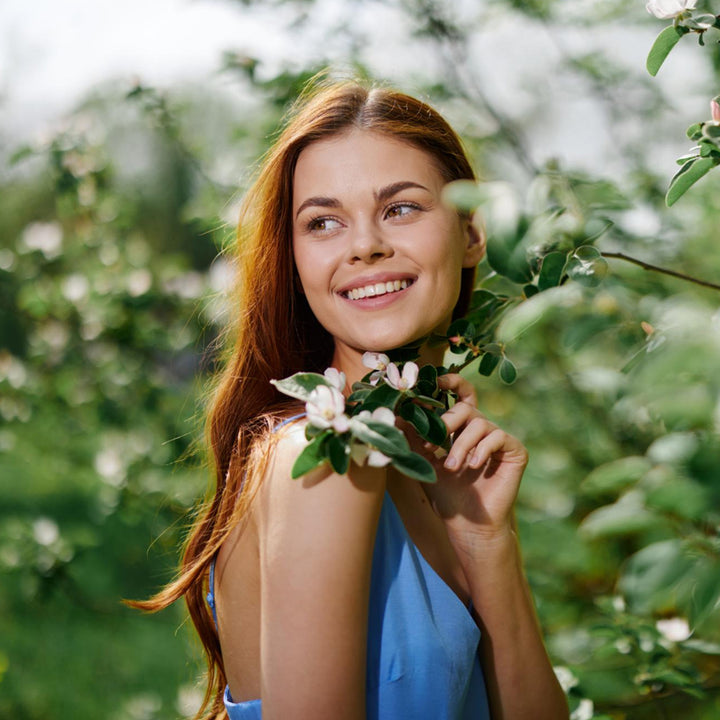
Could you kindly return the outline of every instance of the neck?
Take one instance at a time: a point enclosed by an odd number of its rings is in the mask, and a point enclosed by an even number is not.
[[[360,381],[370,370],[362,364],[362,357],[364,352],[336,343],[331,366],[346,374],[348,394],[353,383]],[[447,347],[443,345],[431,348],[426,345],[421,346],[420,357],[416,361],[420,367],[427,364],[438,366],[442,364],[444,353]]]

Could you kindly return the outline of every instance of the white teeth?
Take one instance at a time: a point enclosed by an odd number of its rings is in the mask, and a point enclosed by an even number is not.
[[[391,293],[406,289],[413,282],[405,280],[398,280],[372,284],[366,286],[354,288],[346,292],[346,296],[350,299],[355,300],[367,297],[374,297],[383,295],[387,293]]]

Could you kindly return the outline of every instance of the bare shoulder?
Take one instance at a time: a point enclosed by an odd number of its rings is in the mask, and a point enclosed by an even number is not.
[[[327,464],[297,479],[292,478],[293,465],[307,444],[305,433],[306,420],[300,420],[283,427],[267,438],[262,447],[261,476],[258,491],[256,513],[261,532],[267,532],[282,519],[287,522],[291,514],[301,523],[306,513],[323,515],[332,523],[331,515],[342,512],[345,506],[348,511],[361,512],[364,506],[373,508],[385,491],[385,471],[374,468],[359,467],[352,463],[347,475],[337,475]]]
[[[345,717],[349,720],[365,717],[365,668],[368,604],[373,548],[386,482],[385,469],[361,468],[352,464],[347,475],[338,475],[325,465],[298,479],[290,478],[293,464],[305,446],[304,423],[298,422],[281,429],[270,442],[256,507],[259,545],[261,616],[261,680],[264,717],[325,718]]]

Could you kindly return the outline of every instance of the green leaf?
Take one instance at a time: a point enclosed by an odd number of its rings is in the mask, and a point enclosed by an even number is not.
[[[476,182],[469,180],[457,180],[446,185],[442,193],[442,200],[456,209],[465,213],[472,213],[486,198],[480,187]]]
[[[720,562],[716,559],[702,558],[696,565],[691,574],[685,578],[690,591],[689,621],[694,628],[701,626],[708,618],[716,612],[716,607],[720,601]]]
[[[430,427],[429,422],[426,416],[422,411],[420,407],[412,402],[409,402],[402,405],[400,409],[400,416],[414,427],[417,432],[422,438],[427,439],[427,435]]]
[[[672,603],[672,592],[692,567],[693,562],[691,556],[684,550],[680,540],[672,539],[650,544],[635,553],[626,563],[618,583],[618,588],[626,597],[634,611],[645,613]]]
[[[362,403],[362,409],[371,411],[379,407],[386,407],[394,411],[398,401],[402,397],[402,393],[389,385],[385,384],[381,384],[365,397]]]
[[[517,377],[517,371],[513,363],[505,357],[500,364],[499,375],[502,381],[507,384],[511,384],[514,383]]]
[[[535,295],[540,291],[538,287],[532,284],[526,284],[523,288],[523,294],[525,298],[529,298]]]
[[[715,158],[700,158],[695,160],[691,160],[682,167],[672,179],[666,197],[666,206],[671,206],[696,182],[702,178],[709,171],[719,163]]]
[[[402,432],[397,428],[372,420],[358,420],[353,422],[351,429],[353,436],[378,450],[389,457],[394,457],[406,454],[410,451],[407,440]]]
[[[420,368],[416,388],[416,393],[427,396],[433,396],[438,389],[437,382],[437,369],[431,364],[426,364]]]
[[[692,140],[698,140],[702,135],[702,131],[703,123],[694,123],[687,129],[686,133],[688,138]]]
[[[634,489],[622,496],[616,503],[598,508],[585,517],[579,528],[581,533],[586,537],[592,539],[631,535],[657,527],[658,518],[646,509],[639,493]]]
[[[586,245],[577,248],[567,262],[565,270],[571,279],[587,287],[596,287],[608,273],[608,264],[599,251],[593,246]]]
[[[303,450],[298,457],[293,465],[291,472],[291,477],[295,479],[304,475],[321,465],[328,460],[324,447],[324,440],[328,437],[328,432],[315,437]]]
[[[373,387],[368,388],[364,387],[361,387],[355,390],[348,396],[347,401],[349,403],[353,403],[362,402],[376,389]],[[356,383],[352,386],[354,386],[359,383]]]
[[[425,439],[438,446],[442,446],[447,438],[447,427],[442,419],[438,414],[427,408],[421,408],[421,411],[425,414],[429,424],[429,429]]]
[[[423,482],[433,483],[437,481],[437,477],[433,468],[429,461],[416,453],[408,453],[393,457],[392,464],[400,473],[410,478]]]
[[[271,380],[270,383],[274,385],[279,391],[287,395],[307,402],[312,391],[320,385],[330,386],[331,385],[324,376],[316,373],[297,373],[289,377],[279,380]]]
[[[580,486],[582,492],[589,495],[600,495],[608,493],[614,494],[635,484],[652,468],[652,464],[647,458],[639,456],[628,456],[602,465],[594,469],[583,481]]]
[[[543,257],[540,272],[538,279],[538,287],[541,292],[551,287],[555,287],[559,285],[562,278],[564,268],[567,261],[567,257],[566,253],[556,252],[551,252]]]
[[[500,356],[486,352],[482,357],[478,366],[478,371],[481,375],[490,376],[500,362],[501,358]]]
[[[20,147],[12,153],[8,161],[9,165],[12,167],[33,155],[35,151],[31,145],[25,145]]]
[[[444,403],[432,397],[424,395],[416,394],[415,396],[415,400],[422,405],[440,409],[444,411],[447,409]]]
[[[655,76],[670,52],[678,42],[684,33],[672,25],[667,27],[658,35],[651,48],[646,61],[646,67],[650,75]]]
[[[489,237],[487,247],[487,257],[490,267],[498,273],[517,283],[524,284],[530,281],[533,275],[528,256],[526,234],[529,224],[527,218],[522,218],[515,233],[497,234]]]
[[[331,464],[336,473],[341,474],[345,474],[348,469],[350,458],[350,448],[347,440],[333,433],[327,441],[327,453]]]

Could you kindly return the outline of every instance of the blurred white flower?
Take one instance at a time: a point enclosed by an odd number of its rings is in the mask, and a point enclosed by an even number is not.
[[[127,292],[133,297],[138,297],[149,291],[152,285],[152,274],[146,269],[139,269],[130,273],[127,278]]]
[[[561,687],[566,694],[569,690],[578,685],[579,682],[577,678],[570,669],[564,666],[554,666],[553,670]]]
[[[59,538],[59,529],[56,523],[52,520],[46,517],[38,517],[33,524],[33,537],[38,544],[45,546],[49,546],[56,542]]]
[[[696,0],[649,0],[646,4],[646,10],[659,19],[669,19],[674,18],[681,13],[687,10],[691,10],[695,8]]]
[[[51,260],[59,256],[62,248],[62,229],[59,223],[55,222],[44,223],[40,222],[35,222],[27,226],[23,232],[22,241],[25,248],[29,251],[38,250],[44,255],[46,259]]]
[[[577,707],[570,716],[570,720],[592,720],[594,713],[594,705],[593,701],[587,698],[582,698]]]
[[[681,642],[688,639],[691,635],[691,631],[688,623],[686,619],[678,617],[664,619],[656,621],[656,628],[666,639],[672,642]]]
[[[346,432],[350,428],[349,419],[344,413],[345,405],[345,399],[341,392],[334,387],[320,385],[312,391],[306,404],[306,410],[308,421],[312,426],[324,429],[332,427],[336,431],[340,433]]]
[[[401,391],[406,391],[414,387],[417,381],[419,372],[419,368],[417,364],[413,362],[406,362],[401,375],[397,365],[393,363],[389,364],[387,368],[387,382],[394,388]]]
[[[66,299],[73,303],[76,303],[82,300],[87,296],[89,288],[89,283],[86,277],[78,273],[74,273],[66,277],[62,285],[62,292]]]
[[[346,384],[346,375],[332,366],[324,371],[324,376],[332,386],[342,393],[345,388]]]

